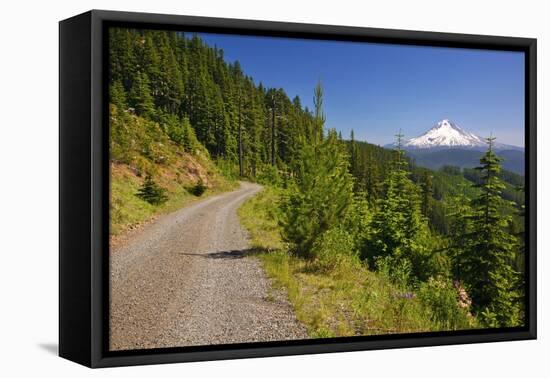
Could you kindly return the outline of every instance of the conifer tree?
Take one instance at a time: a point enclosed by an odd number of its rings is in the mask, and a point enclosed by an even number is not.
[[[372,151],[368,151],[366,154],[365,163],[363,169],[363,179],[365,190],[369,204],[374,207],[376,202],[380,195],[379,190],[379,166],[374,159]]]
[[[135,80],[132,85],[129,95],[129,102],[131,106],[135,109],[137,115],[141,115],[145,117],[149,117],[153,116],[155,112],[155,108],[149,85],[149,79],[145,73],[138,73]]]
[[[354,130],[352,129],[350,134],[349,151],[350,169],[350,173],[355,177],[360,176],[359,167],[359,162],[358,149],[355,140]],[[358,190],[359,180],[356,180],[355,190]]]
[[[326,139],[314,139],[313,144],[301,136],[301,144],[298,157],[295,161],[294,171],[295,179],[290,184],[282,208],[283,212],[282,223],[283,238],[290,243],[294,252],[301,256],[311,258],[315,256],[312,248],[316,240],[342,219],[353,199],[352,188],[353,184],[351,176],[348,171],[348,158],[343,145],[338,139],[336,131],[332,130]],[[317,100],[315,114],[317,115],[314,124],[322,128],[324,124],[321,107],[322,103],[322,91],[318,85],[315,92]]]
[[[117,107],[119,111],[127,110],[127,103],[126,94],[123,86],[121,82],[117,80],[110,85],[109,90],[109,101]]]
[[[504,214],[502,210],[512,205],[501,197],[501,193],[505,186],[499,178],[501,158],[496,155],[493,149],[494,137],[487,138],[488,150],[480,160],[480,166],[475,169],[481,173],[481,183],[476,185],[480,190],[480,195],[471,201],[472,215],[468,217],[471,224],[472,232],[463,235],[465,245],[463,251],[458,257],[461,263],[461,277],[466,284],[473,301],[474,307],[489,326],[515,326],[519,323],[518,293],[514,289],[517,285],[518,275],[513,266],[514,254],[518,247],[516,236],[510,234],[507,230],[511,217]]]
[[[446,204],[448,215],[450,222],[449,226],[450,244],[448,248],[449,255],[451,256],[452,272],[454,279],[460,281],[463,279],[462,268],[467,262],[464,258],[466,253],[470,251],[471,247],[469,241],[475,231],[473,228],[471,220],[473,211],[470,205],[470,200],[465,193],[465,186],[460,186],[458,195],[449,199]]]
[[[319,143],[323,138],[324,125],[325,121],[325,116],[323,112],[323,90],[322,85],[320,79],[315,87],[313,101],[315,109],[313,121],[312,139],[313,143]]]
[[[156,184],[151,175],[147,175],[145,179],[143,184],[138,191],[137,196],[141,198],[145,201],[153,205],[160,205],[166,202],[168,198],[165,193],[165,189],[162,188]]]
[[[428,170],[424,170],[421,177],[421,181],[420,185],[421,189],[421,209],[423,216],[429,219],[431,218],[432,209],[433,205],[433,177]]]
[[[428,232],[426,220],[421,213],[421,203],[419,190],[409,177],[407,169],[408,164],[401,146],[402,136],[400,132],[397,136],[397,144],[393,166],[384,183],[384,196],[377,203],[377,210],[372,221],[372,230],[366,248],[366,256],[370,264],[374,269],[378,258],[389,256],[396,261],[404,261],[411,265],[417,277],[428,277],[431,272],[426,261]]]
[[[113,28],[109,28],[109,36],[110,41],[109,45],[110,65],[109,75],[111,82],[115,82],[119,81],[127,92],[131,86],[137,71],[137,58],[135,52],[136,33],[127,29]]]
[[[316,145],[309,144],[303,138],[303,144],[295,168],[295,180],[291,183],[282,207],[283,211],[283,236],[286,241],[290,242],[294,251],[304,257],[314,257],[313,245],[322,234],[340,222],[353,199],[353,183],[352,178],[348,171],[348,162],[346,154],[334,131],[330,131],[326,139]]]

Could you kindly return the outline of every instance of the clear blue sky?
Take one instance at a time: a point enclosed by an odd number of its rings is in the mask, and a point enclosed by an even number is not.
[[[379,144],[391,143],[394,135],[401,128],[407,139],[422,134],[441,119],[448,118],[467,130],[481,136],[488,136],[491,131],[500,143],[524,146],[524,53],[465,49],[357,43],[280,38],[201,34],[206,43],[223,49],[226,62],[239,61],[245,73],[268,87],[283,88],[289,97],[299,96],[303,104],[312,108],[313,89],[318,79],[322,81],[325,97],[326,126],[340,130],[346,138],[353,128],[357,139]]]

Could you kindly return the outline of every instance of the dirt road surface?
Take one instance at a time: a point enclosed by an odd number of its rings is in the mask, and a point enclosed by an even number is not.
[[[298,339],[308,338],[303,326],[297,321],[284,293],[273,289],[261,266],[260,261],[249,253],[248,235],[240,225],[236,210],[247,199],[260,191],[262,186],[243,182],[238,190],[209,198],[160,218],[142,229],[121,247],[110,252],[110,350],[121,350]]]

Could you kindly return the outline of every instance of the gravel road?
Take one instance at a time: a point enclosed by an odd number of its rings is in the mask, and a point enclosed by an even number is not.
[[[249,249],[246,232],[240,225],[236,210],[246,199],[261,191],[261,186],[243,182],[238,190],[209,198],[165,216],[146,226],[121,247],[110,252],[111,285],[110,290],[110,350],[120,350],[282,340],[308,338],[305,329],[296,319],[284,294],[273,289],[257,258],[248,255]]]

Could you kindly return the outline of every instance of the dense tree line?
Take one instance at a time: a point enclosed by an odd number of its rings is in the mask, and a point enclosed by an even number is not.
[[[173,32],[111,28],[110,33],[110,68],[111,102],[119,109],[129,110],[144,118],[158,123],[175,142],[190,148],[192,132],[214,160],[223,160],[230,173],[248,177],[269,176],[276,172],[283,171],[296,158],[302,137],[311,140],[322,138],[322,129],[314,124],[317,116],[302,106],[300,98],[289,99],[282,89],[266,88],[261,84],[256,85],[251,77],[244,74],[238,61],[227,64],[222,50],[205,44],[199,36]]]

